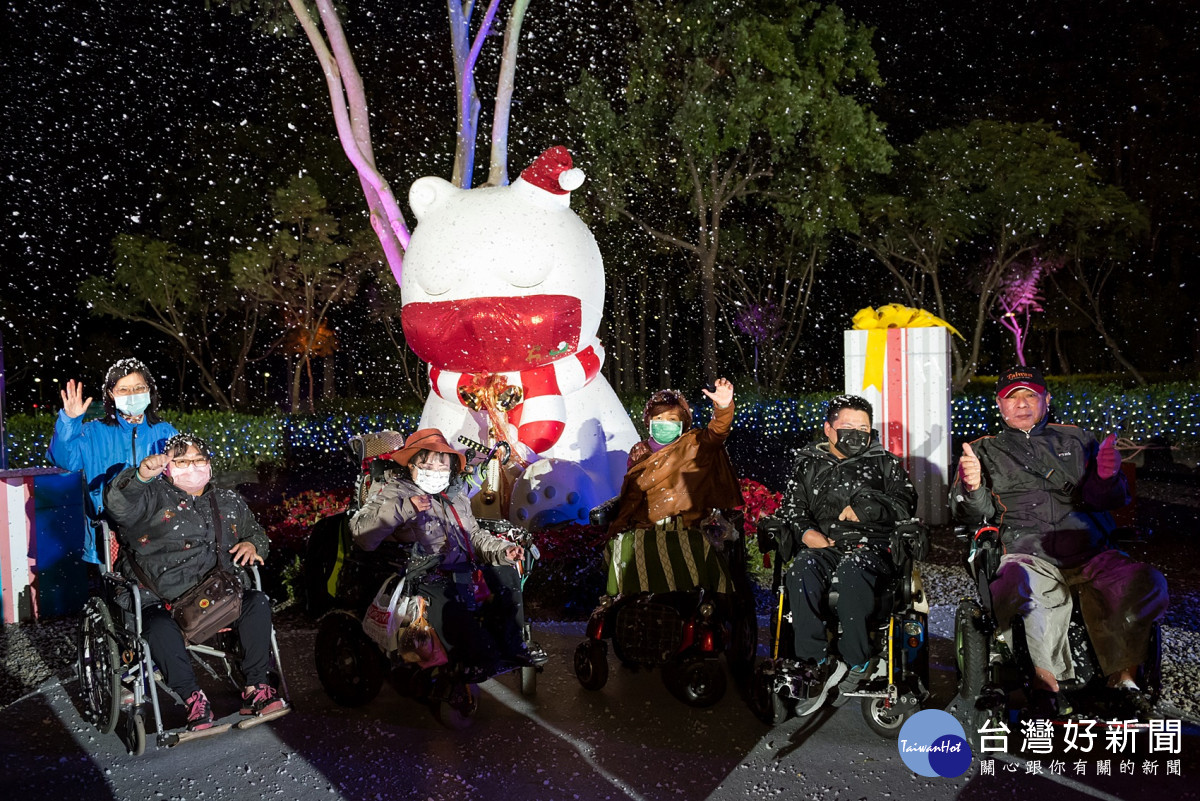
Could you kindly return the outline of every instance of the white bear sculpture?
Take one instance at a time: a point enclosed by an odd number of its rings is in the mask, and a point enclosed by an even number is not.
[[[438,428],[457,448],[460,437],[488,444],[490,428],[512,443],[522,469],[513,486],[506,516],[521,525],[536,527],[567,521],[586,522],[588,509],[618,493],[628,452],[639,438],[631,420],[600,371],[605,355],[597,336],[603,308],[605,283],[601,254],[590,231],[569,207],[570,191],[582,184],[583,174],[572,166],[570,152],[560,146],[547,150],[510,185],[463,190],[438,177],[423,177],[412,184],[408,199],[418,221],[406,252],[402,281],[402,324],[409,347],[428,364],[433,391],[427,399],[420,426]]]

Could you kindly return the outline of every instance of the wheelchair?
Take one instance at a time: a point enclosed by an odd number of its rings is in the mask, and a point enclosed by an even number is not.
[[[734,535],[723,543],[731,587],[724,593],[702,585],[686,591],[643,592],[603,596],[587,622],[586,639],[577,646],[573,662],[577,679],[585,689],[596,691],[606,686],[609,674],[607,655],[609,641],[620,664],[631,669],[660,668],[663,682],[672,695],[684,703],[699,708],[713,706],[726,694],[728,681],[719,657],[723,652],[735,679],[748,679],[757,651],[757,619],[754,597],[746,567],[746,552],[741,513],[722,513]],[[593,509],[590,518],[592,525],[608,526],[615,508],[615,499]],[[668,548],[687,548],[689,543],[679,538],[707,536],[697,532],[675,531],[663,533]]]
[[[153,718],[152,730],[158,747],[170,747],[188,739],[222,733],[232,727],[247,728],[290,711],[291,706],[274,626],[271,627],[268,679],[288,705],[279,713],[262,719],[246,718],[235,724],[225,723],[197,732],[188,732],[185,728],[167,729],[163,723],[160,689],[182,706],[183,700],[163,681],[142,631],[141,585],[113,569],[120,555],[120,545],[107,523],[101,523],[97,536],[103,558],[100,594],[91,596],[85,604],[78,640],[77,669],[86,718],[104,735],[119,729],[130,755],[142,756],[147,744],[147,701]],[[229,681],[240,692],[245,682],[240,667],[243,650],[236,632],[226,628],[205,643],[185,645],[194,661],[210,678]],[[248,566],[256,590],[262,591],[261,577],[256,565]],[[117,601],[119,594],[128,592],[129,610]]]
[[[966,559],[966,569],[975,585],[977,598],[962,598],[956,607],[954,639],[958,692],[949,709],[962,723],[972,748],[977,748],[981,729],[999,723],[1014,724],[1027,712],[1033,689],[1034,668],[1026,642],[1022,617],[1014,617],[1010,625],[1011,635],[1006,638],[995,616],[990,585],[997,573],[1005,549],[999,527],[985,525],[975,530],[959,529],[955,536],[970,543]],[[1078,591],[1072,591],[1072,613],[1067,635],[1074,674],[1073,680],[1060,682],[1060,695],[1065,696],[1071,708],[1058,710],[1061,716],[1069,716],[1077,710],[1096,709],[1103,712],[1106,680],[1095,655],[1078,601]],[[1156,622],[1151,629],[1146,659],[1139,668],[1136,680],[1151,708],[1158,702],[1162,685],[1161,652],[1161,628]]]
[[[917,519],[898,524],[889,541],[896,567],[894,577],[876,596],[875,605],[868,619],[868,632],[874,654],[867,679],[849,696],[861,699],[862,714],[868,726],[881,737],[896,737],[905,721],[918,711],[929,696],[928,602],[915,560],[923,557],[928,549],[928,532]],[[776,552],[773,562],[773,598],[770,656],[756,665],[750,700],[755,711],[766,723],[779,724],[795,713],[795,705],[820,689],[811,685],[805,667],[797,662],[782,561]],[[760,551],[777,551],[778,535],[788,523],[774,518],[765,518],[759,522]],[[840,629],[837,619],[838,592],[836,575],[827,597],[830,614],[826,620],[827,636],[835,646]]]
[[[353,437],[349,446],[365,467],[357,480],[349,510],[317,521],[310,535],[306,560],[306,609],[319,620],[314,652],[318,678],[329,697],[342,706],[355,707],[372,702],[388,679],[399,692],[429,706],[436,718],[453,729],[468,726],[478,707],[478,682],[519,668],[521,694],[536,695],[537,677],[543,666],[508,667],[492,673],[451,656],[444,664],[425,667],[406,660],[396,647],[385,648],[366,633],[363,622],[382,586],[392,592],[395,600],[416,595],[420,580],[441,563],[438,555],[415,556],[410,546],[388,542],[372,553],[354,546],[348,520],[363,502],[371,483],[402,467],[383,457],[403,446],[404,437],[396,432],[387,431]],[[520,579],[522,585],[539,556],[532,533],[503,520],[477,519],[481,528],[521,546],[526,551]],[[521,631],[522,639],[532,651],[537,649],[528,620]],[[487,629],[486,605],[475,611],[476,619]]]

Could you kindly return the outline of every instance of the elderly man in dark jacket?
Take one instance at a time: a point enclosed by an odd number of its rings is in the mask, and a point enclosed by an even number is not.
[[[118,567],[131,578],[136,578],[148,591],[141,592],[143,629],[153,657],[169,686],[184,699],[188,709],[188,730],[197,731],[213,727],[213,716],[207,696],[199,686],[180,629],[167,607],[199,582],[220,562],[227,568],[264,562],[270,541],[238,493],[211,486],[211,455],[206,444],[194,435],[178,434],[166,442],[164,453],[146,456],[137,467],[124,470],[110,485],[105,496],[109,516],[115,521],[123,555]],[[268,596],[250,588],[243,592],[241,615],[234,624],[245,652],[241,667],[246,681],[242,696],[241,715],[267,715],[284,709],[285,703],[268,681],[271,616]],[[248,588],[244,571],[234,568]],[[217,544],[218,528],[222,531],[220,549]]]
[[[779,558],[795,558],[786,576],[797,657],[811,664],[818,690],[796,706],[798,715],[808,715],[820,707],[831,689],[839,685],[834,705],[841,706],[867,676],[871,655],[866,618],[873,608],[878,587],[894,575],[895,565],[890,551],[891,535],[897,524],[913,517],[917,495],[899,459],[882,448],[872,430],[872,406],[859,396],[837,396],[829,402],[824,427],[825,441],[802,449],[777,516],[788,523],[781,535]],[[841,661],[827,655],[826,623],[830,583],[836,575],[839,586],[838,615],[842,630],[838,645]]]
[[[1044,691],[1058,693],[1060,682],[1074,677],[1067,634],[1072,608],[1071,589],[1078,589],[1081,609],[1099,662],[1112,687],[1137,694],[1134,672],[1146,655],[1151,625],[1167,610],[1167,583],[1160,572],[1111,547],[1109,539],[1114,527],[1109,511],[1125,505],[1129,499],[1113,434],[1102,442],[1078,427],[1048,423],[1049,392],[1037,368],[1017,367],[1002,373],[998,385],[998,405],[1006,426],[999,434],[964,444],[957,479],[951,491],[951,504],[959,520],[976,526],[989,522],[1001,528],[1005,553],[991,588],[997,620],[1005,630],[1015,614],[1022,615],[1037,682]]]

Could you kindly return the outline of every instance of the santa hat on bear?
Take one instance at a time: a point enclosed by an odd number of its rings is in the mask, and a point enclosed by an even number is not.
[[[558,145],[546,150],[528,167],[521,172],[518,181],[540,189],[554,196],[564,204],[569,203],[569,193],[583,184],[585,176],[582,170],[573,167],[572,157],[566,147]]]

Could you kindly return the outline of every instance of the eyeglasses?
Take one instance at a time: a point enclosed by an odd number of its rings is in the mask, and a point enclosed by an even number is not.
[[[422,462],[414,463],[416,468],[424,470],[442,472],[442,471],[449,472],[450,466],[441,462],[434,462],[424,461]]]
[[[185,468],[196,466],[201,466],[209,464],[210,460],[206,458],[202,458],[198,459],[190,459],[186,460],[176,459],[173,462],[174,465]]]
[[[131,387],[119,387],[112,389],[113,395],[126,396],[145,393],[149,392],[149,387],[145,385],[138,385]]]

